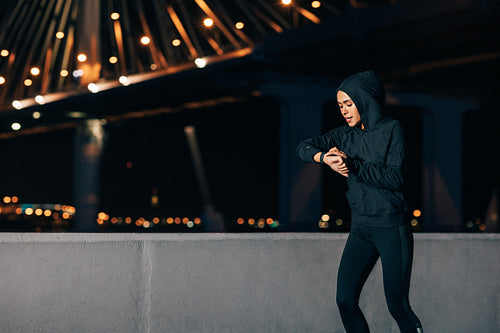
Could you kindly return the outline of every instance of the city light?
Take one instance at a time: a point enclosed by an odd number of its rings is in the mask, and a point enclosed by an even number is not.
[[[206,18],[203,22],[203,23],[206,27],[210,27],[213,26],[214,22],[211,18]]]
[[[19,100],[15,100],[12,102],[12,106],[17,109],[18,109],[18,110],[22,108],[22,105],[20,101]]]
[[[11,128],[16,131],[20,130],[21,128],[21,124],[16,122],[11,124]]]
[[[198,58],[194,60],[195,64],[198,68],[203,68],[205,67],[207,63],[205,59],[202,58]]]
[[[41,95],[37,95],[35,98],[35,100],[38,104],[43,105],[45,102],[44,97]]]
[[[70,73],[66,70],[64,69],[60,71],[60,76],[63,77],[67,77],[69,74]]]
[[[90,83],[89,85],[88,83],[88,90],[92,92],[92,93],[96,93],[100,91],[99,90],[98,86],[94,83]]]
[[[418,210],[414,210],[413,212],[413,216],[415,217],[419,217],[423,214],[422,213],[421,211],[417,209]]]
[[[59,39],[63,39],[65,35],[64,32],[59,31],[59,32],[56,33],[56,38]]]
[[[0,52],[0,56],[5,57],[9,56],[10,52],[8,50],[4,49],[3,48]]]
[[[113,64],[117,63],[118,59],[116,56],[112,56],[109,58],[109,62],[112,64]]]
[[[112,20],[118,20],[120,16],[119,13],[115,12],[113,12],[110,16]]]
[[[79,55],[78,53],[77,60],[80,62],[85,62],[87,59],[87,57],[84,53],[80,53]]]
[[[292,1],[290,0],[282,0],[282,3],[285,5],[290,5]]]
[[[4,77],[2,76],[0,76],[0,85],[4,84],[6,81]]]
[[[73,73],[73,77],[77,78],[83,76],[84,72],[82,69],[77,69],[79,70],[74,70]]]
[[[25,79],[24,81],[24,85],[28,87],[32,85],[32,83],[33,83],[31,79]]]
[[[32,67],[30,71],[30,73],[34,76],[38,76],[40,73],[40,69],[37,67]]]
[[[150,42],[151,41],[149,37],[145,36],[143,36],[140,40],[140,42],[144,45],[148,45]]]
[[[312,1],[311,6],[314,8],[319,8],[321,6],[321,2],[319,1]]]
[[[245,25],[244,24],[243,22],[238,22],[235,24],[235,28],[239,30],[243,29]]]
[[[130,84],[130,83],[127,76],[121,76],[119,79],[119,81],[122,85],[127,86]]]
[[[181,45],[181,43],[180,39],[175,39],[172,41],[172,45],[176,47]]]

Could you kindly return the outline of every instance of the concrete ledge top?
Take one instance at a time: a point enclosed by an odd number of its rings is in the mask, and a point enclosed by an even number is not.
[[[348,233],[281,233],[197,233],[193,234],[181,233],[158,233],[154,234],[142,233],[0,233],[0,243],[14,243],[69,242],[83,242],[87,243],[100,242],[143,241],[215,241],[238,240],[257,240],[271,241],[294,240],[342,240],[347,238]],[[500,241],[500,234],[496,233],[484,233],[478,234],[474,233],[414,233],[415,240],[431,240],[450,241],[448,240]]]

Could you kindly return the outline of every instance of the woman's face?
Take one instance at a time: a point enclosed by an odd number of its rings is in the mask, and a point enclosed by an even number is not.
[[[350,97],[344,92],[339,90],[337,93],[337,99],[340,110],[342,115],[345,119],[348,125],[352,127],[359,125],[363,126],[361,123],[361,118],[356,106]]]

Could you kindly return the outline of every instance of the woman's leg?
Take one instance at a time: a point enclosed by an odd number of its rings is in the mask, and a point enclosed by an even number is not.
[[[371,242],[360,231],[353,227],[350,233],[343,252],[338,272],[337,287],[337,295],[336,299],[344,327],[348,333],[361,333],[370,332],[367,323],[359,306],[359,299],[362,288],[367,278],[378,258],[378,252]]]
[[[388,307],[391,314],[397,322],[402,333],[415,333],[421,326],[419,320],[411,308],[409,302],[409,291],[411,272],[413,257],[413,237],[411,232],[405,224],[400,226],[384,228],[377,228],[376,232],[372,233],[373,239],[381,258],[383,273],[384,290]]]

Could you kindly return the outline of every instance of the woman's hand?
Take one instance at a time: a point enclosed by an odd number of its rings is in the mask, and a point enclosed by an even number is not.
[[[343,176],[348,177],[348,174],[349,170],[346,165],[342,157],[342,156],[332,154],[330,155],[327,153],[324,158],[324,163],[328,165],[331,169],[337,172]]]
[[[324,156],[331,155],[335,155],[340,156],[344,158],[348,157],[347,156],[344,152],[339,150],[337,147],[334,147],[329,150],[329,152]]]
[[[343,158],[347,157],[345,153],[341,151],[336,147],[329,150],[323,157],[323,163],[329,166],[333,170],[346,177],[348,177],[349,170],[344,161]],[[314,160],[319,163],[321,162],[321,151],[314,155]]]

